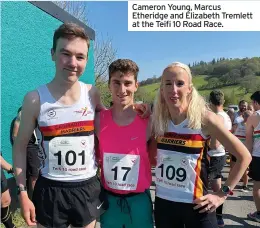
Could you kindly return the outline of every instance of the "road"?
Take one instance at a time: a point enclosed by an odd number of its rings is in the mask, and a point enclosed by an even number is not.
[[[254,222],[247,218],[247,214],[251,212],[255,211],[255,206],[253,201],[252,192],[245,193],[241,191],[241,184],[240,182],[236,188],[235,188],[233,196],[229,196],[226,201],[224,205],[223,217],[225,222],[225,228],[238,228],[242,227],[247,228],[260,227],[260,223]],[[229,169],[228,167],[225,167],[223,171],[223,176],[224,176],[223,180],[224,182],[227,177]],[[153,201],[154,201],[155,193],[155,186],[153,185],[150,189]],[[249,187],[252,188],[252,183],[251,180],[249,183]],[[96,228],[100,228],[100,224],[98,223],[97,222]],[[154,180],[154,175],[153,177],[153,182]]]

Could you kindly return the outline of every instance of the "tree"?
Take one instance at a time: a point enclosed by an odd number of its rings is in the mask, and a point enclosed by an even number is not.
[[[257,78],[258,77],[250,75],[252,76],[247,76],[243,78],[240,82],[240,88],[245,90],[245,94],[251,93],[257,90],[259,90],[260,86],[260,80],[257,80]]]

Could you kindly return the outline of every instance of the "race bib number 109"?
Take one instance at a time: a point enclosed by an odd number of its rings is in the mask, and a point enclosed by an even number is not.
[[[136,190],[138,181],[139,170],[140,162],[140,156],[138,155],[119,154],[113,153],[104,153],[104,159],[103,164],[104,172],[104,176],[106,183],[110,188],[120,190]]]
[[[158,160],[158,163],[156,169],[156,184],[160,185],[160,186],[172,189],[178,189],[186,191],[192,191],[192,189],[189,189],[188,180],[190,179],[190,174],[188,177],[188,173],[189,174],[193,173],[192,168],[185,157],[177,154],[171,155],[169,155],[161,154]]]
[[[87,140],[82,137],[59,137],[52,139],[49,143],[49,174],[59,176],[75,175],[73,176],[86,174],[88,165],[90,160],[89,154],[87,148]]]

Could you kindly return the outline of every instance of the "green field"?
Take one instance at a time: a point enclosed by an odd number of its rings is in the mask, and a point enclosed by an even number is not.
[[[250,99],[250,95],[252,94],[246,94],[245,96],[244,89],[241,89],[240,86],[224,86],[226,87],[217,88],[221,90],[225,93],[225,94],[231,96],[232,93],[236,98],[238,100],[244,99],[249,101]],[[201,90],[200,87],[207,84],[207,76],[196,76],[194,77],[193,78],[193,83],[196,89],[197,88],[199,90],[200,94],[206,97],[207,97],[212,90]],[[155,97],[157,91],[159,87],[160,83],[153,83],[155,84],[151,84],[140,87],[145,93],[148,96]],[[257,80],[260,80],[260,78],[257,78]]]

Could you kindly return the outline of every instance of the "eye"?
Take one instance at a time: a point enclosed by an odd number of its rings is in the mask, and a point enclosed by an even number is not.
[[[178,87],[183,87],[181,86],[185,85],[184,81],[178,81],[177,84]]]
[[[127,86],[129,86],[133,83],[129,82],[126,82],[125,85]]]
[[[64,53],[63,51],[62,55],[69,56],[69,54],[68,53]]]
[[[173,84],[170,82],[166,82],[165,85],[168,86]]]
[[[86,58],[82,56],[78,56],[77,59],[82,60],[84,60]]]

